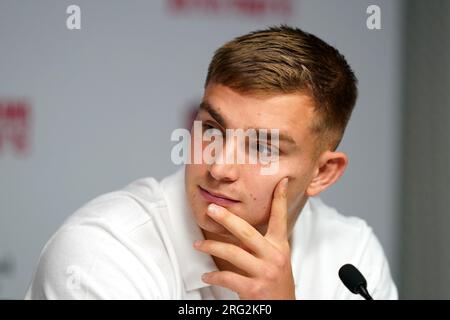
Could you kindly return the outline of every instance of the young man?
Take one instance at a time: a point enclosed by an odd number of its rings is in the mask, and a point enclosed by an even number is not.
[[[181,170],[159,182],[151,178],[138,179],[121,190],[103,195],[91,201],[74,213],[44,247],[36,273],[26,296],[30,299],[111,299],[347,299],[360,298],[346,289],[338,277],[338,269],[347,262],[356,265],[367,279],[369,293],[376,299],[397,299],[397,294],[383,250],[371,229],[361,219],[342,216],[315,196],[337,181],[347,167],[348,157],[337,149],[357,98],[356,78],[342,55],[335,49],[316,37],[297,29],[284,25],[250,33],[234,39],[217,50],[209,66],[203,98],[196,119],[202,126],[202,134],[211,131],[227,136],[228,129],[277,129],[277,140],[258,139],[257,152],[266,151],[278,155],[269,164],[277,163],[276,170],[267,175],[261,172],[269,163],[240,163],[224,161],[188,163]],[[236,151],[238,146],[233,139],[226,139],[222,149],[214,151],[214,160]],[[202,152],[208,147],[204,140],[200,142]],[[191,146],[199,142],[193,133]]]

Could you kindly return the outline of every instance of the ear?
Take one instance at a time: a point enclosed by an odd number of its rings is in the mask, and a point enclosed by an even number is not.
[[[316,169],[315,167],[314,175],[309,185],[306,190],[306,195],[311,196],[315,196],[317,195],[336,182],[343,174],[346,168],[348,163],[348,159],[347,155],[341,152],[326,151],[318,158]]]

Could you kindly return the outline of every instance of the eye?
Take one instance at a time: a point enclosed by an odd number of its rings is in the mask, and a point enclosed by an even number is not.
[[[202,122],[202,129],[204,133],[204,136],[207,137],[221,136],[222,134],[222,132],[218,129],[212,125],[208,123]]]
[[[268,154],[271,150],[269,146],[265,144],[259,143],[257,145],[257,149],[259,153]]]
[[[211,125],[207,123],[203,122],[202,123],[202,127],[204,131],[208,130],[209,129],[213,129],[215,128]]]
[[[268,143],[262,143],[260,142],[254,145],[258,153],[266,155],[273,155],[276,151],[277,153],[277,148],[267,144]]]

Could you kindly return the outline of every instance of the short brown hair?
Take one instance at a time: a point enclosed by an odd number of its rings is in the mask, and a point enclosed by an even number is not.
[[[205,84],[205,88],[210,82],[225,85],[243,94],[258,95],[273,95],[299,92],[308,94],[313,98],[315,111],[318,117],[312,127],[313,132],[320,133],[321,141],[334,151],[340,143],[357,98],[357,80],[352,70],[342,54],[319,38],[302,30],[284,25],[270,27],[264,30],[258,30],[236,38],[220,47],[215,53],[209,66]]]

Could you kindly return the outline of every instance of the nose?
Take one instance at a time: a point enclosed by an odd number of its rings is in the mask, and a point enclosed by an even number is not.
[[[222,150],[216,150],[215,159],[213,163],[209,165],[209,172],[212,177],[216,180],[226,182],[233,182],[237,180],[239,176],[239,172],[238,165],[236,162],[236,144],[234,139],[225,139],[227,140],[223,145]]]

